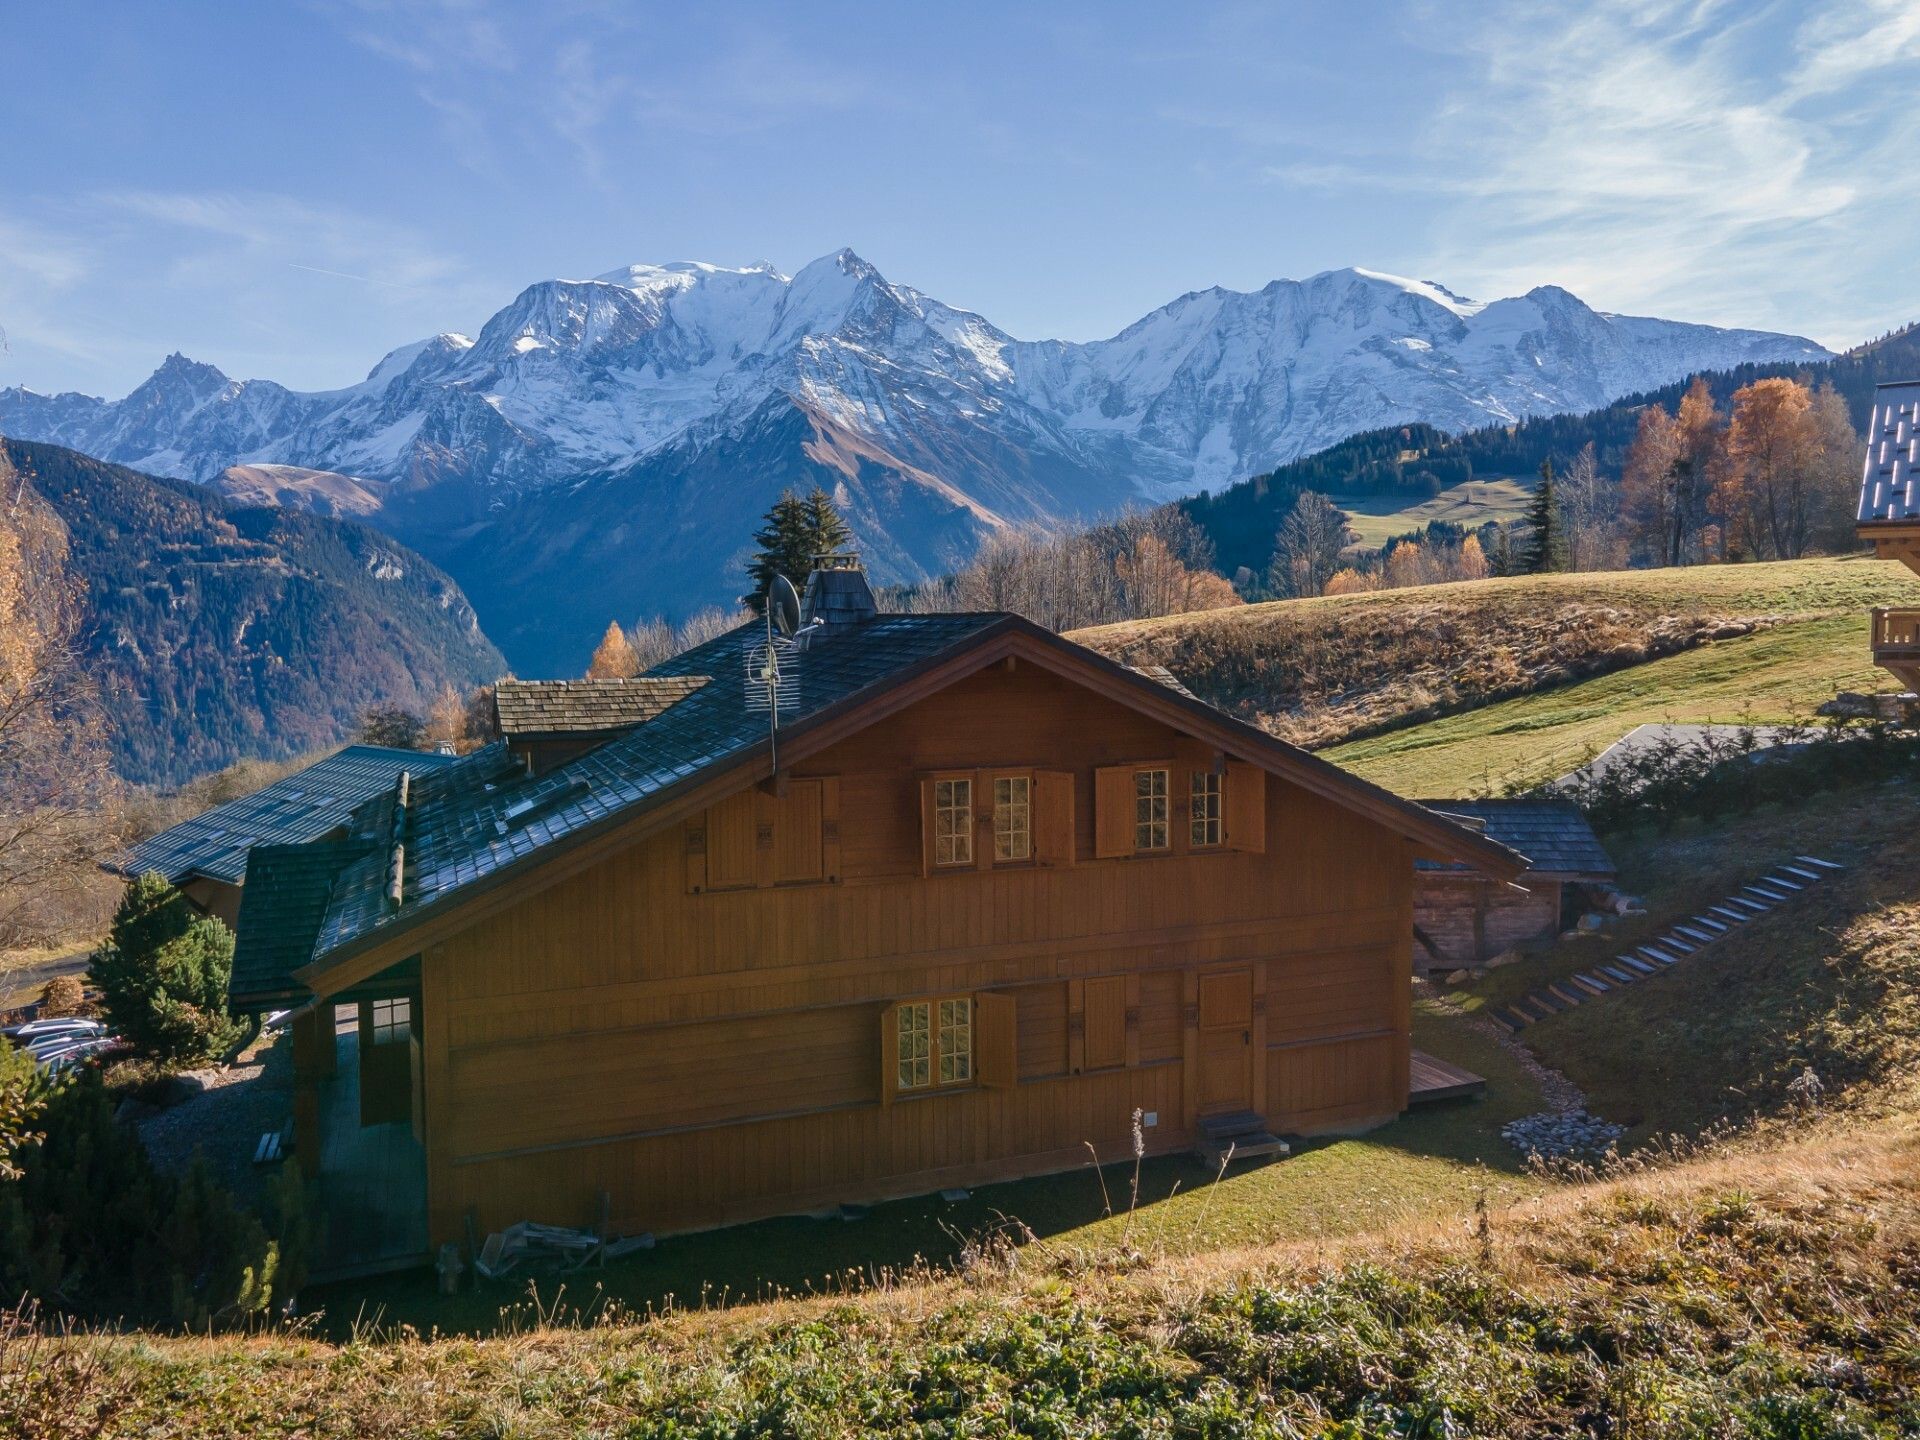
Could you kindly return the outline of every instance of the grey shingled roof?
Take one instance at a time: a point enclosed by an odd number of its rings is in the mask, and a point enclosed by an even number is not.
[[[1616,867],[1578,807],[1567,800],[1514,799],[1422,800],[1417,803],[1438,813],[1463,820],[1489,838],[1528,858],[1530,872],[1541,875],[1588,876],[1601,877],[1616,874]],[[1455,863],[1423,860],[1416,867],[1424,871],[1468,869]]]
[[[614,818],[708,767],[742,755],[767,738],[768,716],[746,708],[747,652],[763,642],[763,627],[755,620],[657,667],[650,677],[717,677],[650,721],[537,777],[529,777],[499,743],[417,779],[412,787],[402,902],[395,908],[385,897],[393,798],[390,791],[367,803],[355,816],[354,831],[373,848],[342,871],[309,959],[320,959],[527,857],[566,836]],[[796,677],[793,708],[782,707],[782,725],[791,725],[955,648],[1007,620],[999,614],[880,615],[838,636],[817,638],[786,673]]]
[[[1878,385],[1873,399],[1858,516],[1859,523],[1920,520],[1920,380]]]
[[[1165,666],[1154,664],[1128,666],[1134,672],[1165,686],[1190,699],[1201,699]]]
[[[348,823],[355,809],[375,795],[392,787],[403,769],[418,775],[451,763],[451,756],[363,745],[351,745],[245,797],[221,805],[148,838],[113,860],[109,868],[129,876],[157,871],[174,885],[198,875],[236,885],[244,881],[249,850],[261,844],[295,844],[313,841]]]
[[[646,676],[630,678],[547,681],[502,680],[496,686],[494,699],[501,733],[509,737],[585,733],[609,733],[649,721],[709,682],[707,676]]]
[[[305,989],[290,982],[289,975],[307,962],[330,903],[335,884],[345,867],[367,854],[370,846],[358,840],[258,846],[250,853],[239,912],[230,993],[243,1000],[284,999],[291,1001],[305,998]]]

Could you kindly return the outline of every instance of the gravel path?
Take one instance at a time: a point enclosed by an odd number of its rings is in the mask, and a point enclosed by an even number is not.
[[[257,1200],[267,1173],[251,1163],[262,1133],[285,1127],[291,1115],[293,1085],[291,1036],[284,1033],[258,1041],[233,1067],[190,1072],[186,1078],[200,1087],[200,1093],[173,1106],[139,1115],[135,1128],[156,1166],[167,1173],[184,1174],[196,1153],[204,1155],[218,1181],[245,1202]]]

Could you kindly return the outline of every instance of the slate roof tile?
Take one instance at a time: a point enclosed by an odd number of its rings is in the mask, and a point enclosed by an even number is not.
[[[1460,818],[1489,838],[1528,858],[1530,871],[1537,874],[1612,876],[1617,868],[1578,807],[1568,801],[1524,798],[1506,799],[1492,798],[1477,800],[1422,800],[1417,803],[1444,816]],[[1449,862],[1422,860],[1416,863],[1421,871],[1463,870],[1472,868]]]
[[[1873,398],[1858,518],[1859,523],[1920,520],[1920,380],[1878,385]]]

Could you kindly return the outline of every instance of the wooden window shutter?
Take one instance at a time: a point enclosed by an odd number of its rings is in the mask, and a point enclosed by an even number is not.
[[[1135,766],[1101,767],[1095,770],[1095,858],[1113,858],[1135,854]]]
[[[841,876],[840,799],[840,783],[838,777],[827,777],[820,781],[821,860],[825,879],[830,883],[837,883]]]
[[[766,796],[765,812],[772,820],[772,882],[776,884],[815,882],[824,878],[823,847],[822,783],[818,780],[794,780],[789,782],[785,793],[777,798]]]
[[[1224,841],[1229,849],[1259,853],[1266,850],[1266,773],[1253,764],[1229,761],[1226,768],[1223,797]]]
[[[698,894],[707,888],[707,866],[706,862],[707,832],[704,814],[699,818],[688,822],[684,828],[685,881],[688,892]]]
[[[1018,1064],[1016,1003],[1012,994],[985,992],[974,996],[975,1073],[979,1084],[991,1088],[1011,1088],[1018,1083]]]
[[[880,1011],[881,1041],[881,1103],[890,1106],[897,1094],[899,1039],[898,1035],[897,1006],[888,1005]]]
[[[935,781],[930,777],[920,779],[920,802],[923,876],[932,876],[934,869]]]
[[[711,807],[705,815],[707,888],[714,889],[750,887],[757,884],[759,865],[757,791],[750,789],[728,797]]]
[[[1041,866],[1072,866],[1075,862],[1077,845],[1074,806],[1074,777],[1071,771],[1037,771],[1033,778],[1032,827],[1035,860]]]
[[[1086,979],[1083,998],[1084,1030],[1082,1067],[1086,1070],[1120,1067],[1126,1063],[1126,999],[1127,981],[1125,975]]]

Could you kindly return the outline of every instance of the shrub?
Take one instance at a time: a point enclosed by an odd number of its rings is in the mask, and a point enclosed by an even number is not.
[[[77,1015],[82,1009],[85,1001],[82,983],[77,976],[61,975],[49,980],[43,989],[38,1008],[38,1014],[43,1017],[61,1017]]]
[[[18,1147],[16,1176],[0,1183],[0,1294],[26,1295],[67,1316],[199,1329],[243,1322],[267,1312],[279,1279],[279,1246],[256,1219],[235,1205],[198,1159],[183,1179],[174,1180],[156,1171],[134,1134],[114,1122],[112,1102],[96,1070],[83,1069],[52,1092],[38,1121],[42,1135]]]
[[[16,1173],[14,1158],[20,1147],[35,1137],[31,1129],[45,1099],[44,1081],[32,1056],[0,1039],[0,1180],[12,1179]]]
[[[215,1058],[236,1040],[240,1030],[226,1010],[233,955],[233,934],[218,918],[197,914],[182,895],[157,874],[148,873],[129,883],[114,919],[108,941],[93,957],[91,971],[103,994],[105,1012],[115,1030],[141,1055],[170,1063],[183,1064]]]

